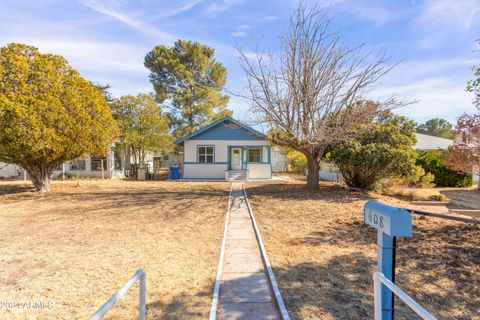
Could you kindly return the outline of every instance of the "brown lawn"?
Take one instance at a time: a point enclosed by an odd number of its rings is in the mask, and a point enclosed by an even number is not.
[[[81,181],[78,187],[75,182],[54,182],[52,194],[38,195],[31,192],[30,184],[2,181],[0,185],[0,203],[15,203],[0,206],[0,302],[24,302],[37,301],[53,303],[53,308],[40,310],[17,308],[0,308],[0,319],[87,319],[122,285],[129,279],[138,268],[143,267],[147,274],[147,314],[149,319],[191,319],[208,317],[226,209],[229,185],[225,183],[130,182],[126,181]],[[135,285],[107,315],[106,319],[136,319],[138,315],[138,285]]]
[[[288,309],[293,319],[373,319],[373,286],[372,275],[376,267],[376,231],[363,224],[363,205],[372,195],[350,191],[335,185],[323,183],[319,191],[309,192],[304,189],[304,181],[276,184],[248,184],[247,189],[252,206],[260,227],[270,259]],[[413,239],[399,239],[397,257],[397,284],[439,319],[480,319],[480,226],[431,218],[414,216]],[[396,319],[417,319],[408,308],[396,302]],[[411,207],[407,202],[381,196],[381,201],[400,206]]]

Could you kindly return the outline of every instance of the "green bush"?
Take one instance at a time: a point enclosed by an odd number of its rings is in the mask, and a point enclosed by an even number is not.
[[[424,168],[418,165],[414,165],[412,169],[409,174],[399,178],[400,182],[405,185],[417,187],[422,188],[431,188],[435,187],[434,180],[435,179],[434,175],[430,173],[425,171]]]
[[[295,173],[297,173],[304,174],[306,170],[307,166],[307,160],[305,155],[298,151],[292,150],[288,152],[287,157],[287,162],[291,171]]]
[[[434,175],[434,182],[437,186],[444,187],[470,187],[473,182],[472,174],[468,174],[450,169],[444,162],[444,158],[443,157],[445,153],[442,151],[430,151],[421,153],[416,160],[416,164],[422,167],[425,171]]]
[[[330,160],[337,165],[343,177],[346,184],[351,187],[370,189],[376,189],[380,184],[381,180],[386,178],[405,175],[410,173],[415,162],[415,152],[412,147],[415,141],[413,130],[407,128],[397,121],[389,121],[385,123],[378,123],[370,125],[363,130],[356,138],[344,140],[332,147]]]

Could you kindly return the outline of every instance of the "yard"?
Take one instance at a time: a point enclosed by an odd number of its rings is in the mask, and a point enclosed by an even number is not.
[[[147,272],[147,314],[149,319],[191,319],[208,317],[217,265],[229,188],[229,183],[200,183],[104,181],[80,181],[79,187],[74,181],[53,183],[53,193],[46,195],[37,195],[31,192],[30,183],[0,181],[0,302],[36,302],[51,303],[49,308],[41,310],[21,308],[0,309],[0,319],[86,319],[142,266]],[[135,319],[138,315],[138,285],[134,286],[107,315],[106,319]]]
[[[20,308],[0,309],[0,319],[86,319],[141,267],[147,271],[147,316],[151,319],[191,319],[208,317],[217,264],[229,189],[229,183],[191,183],[81,180],[79,186],[74,181],[54,182],[52,194],[40,195],[31,192],[31,185],[20,182],[0,182],[0,284],[0,302],[51,302],[53,307],[40,310]],[[248,183],[246,187],[289,313],[293,319],[372,319],[373,295],[372,275],[376,266],[376,232],[362,223],[362,209],[365,202],[372,197],[396,205],[411,207],[408,203],[394,198],[350,191],[336,185],[323,183],[317,193],[304,190],[303,181],[293,180],[288,183]],[[449,222],[433,218],[414,217],[414,238],[399,240],[397,284],[440,319],[480,319],[480,228],[456,222]],[[138,292],[136,284],[107,315],[106,319],[133,319],[137,317]],[[396,319],[415,319],[409,310],[397,302]]]
[[[292,319],[373,319],[373,284],[372,275],[376,267],[376,231],[363,224],[363,205],[369,199],[376,196],[380,200],[394,205],[412,207],[409,203],[393,198],[351,191],[332,184],[322,183],[320,190],[315,192],[306,191],[301,180],[280,184],[248,184],[247,189],[251,203],[262,233],[266,248],[288,310]],[[414,216],[413,239],[399,239],[397,257],[397,284],[427,309],[440,319],[480,319],[480,227],[433,218]],[[416,319],[410,310],[396,301],[396,319]]]

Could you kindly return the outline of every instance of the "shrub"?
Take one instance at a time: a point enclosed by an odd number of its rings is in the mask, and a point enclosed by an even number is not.
[[[412,171],[415,161],[415,152],[412,147],[415,141],[412,129],[408,129],[399,122],[392,120],[385,123],[378,123],[370,125],[363,130],[355,139],[350,139],[342,141],[332,147],[330,159],[338,166],[346,184],[351,187],[370,189],[376,188],[383,179],[395,176],[405,175]]]
[[[435,187],[434,180],[434,175],[430,173],[426,173],[422,166],[414,165],[410,173],[403,177],[399,178],[400,182],[405,185],[417,187],[422,188],[431,188]]]
[[[287,157],[287,162],[291,171],[295,173],[299,173],[304,174],[306,170],[307,166],[307,160],[304,154],[298,151],[292,150],[288,152]]]
[[[428,151],[420,154],[416,161],[416,164],[422,167],[425,171],[434,175],[434,182],[437,186],[444,187],[470,187],[473,182],[472,174],[468,174],[458,171],[453,170],[446,165],[444,161],[444,157],[446,153],[442,151]]]

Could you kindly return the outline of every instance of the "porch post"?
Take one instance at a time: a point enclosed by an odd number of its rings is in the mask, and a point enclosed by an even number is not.
[[[249,147],[247,144],[246,149],[245,165],[245,168],[243,168],[243,158],[242,161],[242,169],[246,169],[245,170],[247,169],[247,165],[249,156]]]

